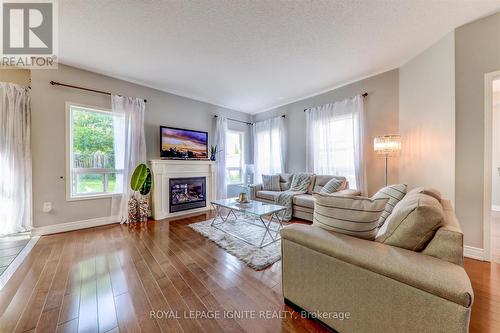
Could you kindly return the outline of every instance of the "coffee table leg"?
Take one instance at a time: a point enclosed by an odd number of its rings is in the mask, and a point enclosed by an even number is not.
[[[216,205],[214,205],[216,215],[213,219],[210,225],[211,226],[224,224],[228,219],[231,213],[237,218],[236,215],[232,209],[229,209],[229,211],[225,218],[222,214],[223,207]],[[219,219],[223,222],[217,223],[214,222],[218,219]]]

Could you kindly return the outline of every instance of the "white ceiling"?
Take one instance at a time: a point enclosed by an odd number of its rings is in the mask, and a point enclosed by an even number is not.
[[[94,0],[59,0],[60,62],[180,95],[245,112],[256,113],[314,95],[360,78],[398,67],[460,25],[500,9],[500,0],[397,0],[263,1],[184,0],[170,1]]]

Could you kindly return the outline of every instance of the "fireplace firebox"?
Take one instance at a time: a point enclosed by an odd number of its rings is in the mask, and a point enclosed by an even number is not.
[[[170,213],[191,209],[205,207],[206,205],[206,177],[190,177],[188,178],[170,178],[169,182],[170,198],[170,203],[169,205]]]

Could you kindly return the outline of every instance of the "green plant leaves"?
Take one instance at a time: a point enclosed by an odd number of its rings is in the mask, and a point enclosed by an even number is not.
[[[146,181],[147,177],[151,174],[149,169],[145,164],[141,164],[136,167],[136,168],[132,176],[131,181],[131,189],[135,191],[140,191]]]
[[[150,193],[153,182],[152,175],[149,168],[147,169],[148,173],[145,181],[143,185],[140,190],[140,193],[143,195],[147,195]]]

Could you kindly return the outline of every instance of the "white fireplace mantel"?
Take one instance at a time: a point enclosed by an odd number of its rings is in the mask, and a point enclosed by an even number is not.
[[[215,199],[216,191],[216,166],[215,162],[206,160],[155,160],[149,160],[149,162],[153,176],[152,205],[152,210],[153,218],[156,220],[204,211],[211,209],[210,202]],[[187,178],[190,177],[206,177],[206,206],[204,207],[170,213],[169,208],[169,182],[170,178]]]

